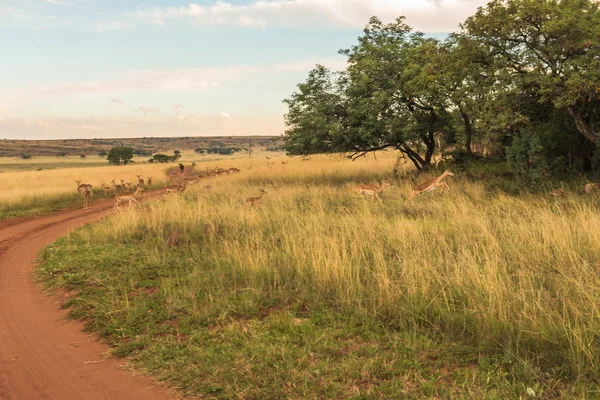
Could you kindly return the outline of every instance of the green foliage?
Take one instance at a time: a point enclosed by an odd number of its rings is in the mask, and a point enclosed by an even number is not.
[[[151,156],[152,154],[152,152],[151,151],[140,148],[136,148],[133,150],[133,154],[135,155],[144,156]]]
[[[553,135],[536,132],[543,157],[551,170],[578,172],[591,168],[594,149],[600,137],[600,21],[599,3],[592,0],[493,0],[465,21],[461,32],[452,34],[443,42],[427,38],[420,32],[413,33],[401,17],[391,24],[384,24],[375,17],[371,18],[357,44],[340,52],[348,57],[348,67],[338,74],[320,65],[310,72],[306,81],[287,100],[285,146],[290,155],[341,152],[354,157],[385,148],[396,148],[421,169],[432,163],[435,151],[460,145],[469,156],[477,149],[496,160],[506,157],[505,149],[512,147],[512,138],[520,137],[511,154],[511,166],[523,149],[522,137],[543,126]]]
[[[148,161],[151,163],[157,162],[158,163],[165,163],[174,162],[180,158],[180,156],[176,154],[171,156],[170,155],[160,154],[156,154]]]
[[[367,153],[389,148],[397,149],[406,155],[419,170],[431,164],[436,144],[435,135],[445,129],[450,122],[450,117],[443,105],[443,88],[440,84],[442,78],[437,67],[440,62],[440,49],[438,40],[425,38],[421,33],[412,33],[401,17],[391,24],[384,24],[373,16],[356,46],[340,52],[348,57],[348,67],[345,72],[335,73],[322,66],[318,66],[310,72],[306,82],[298,86],[298,91],[284,101],[288,106],[286,117],[287,130],[284,136],[286,150],[291,154],[309,154],[323,152],[343,152],[352,157],[359,157]]]
[[[21,156],[22,159],[31,159],[32,156],[28,154],[23,153]]]
[[[525,132],[513,138],[511,146],[507,148],[506,153],[508,164],[512,171],[518,178],[520,183],[539,183],[548,177],[548,166],[545,158],[543,154],[543,149],[540,138],[536,135],[529,132]]]
[[[109,163],[116,165],[126,165],[132,161],[133,157],[133,148],[129,147],[112,147],[109,151],[107,155],[107,159]]]

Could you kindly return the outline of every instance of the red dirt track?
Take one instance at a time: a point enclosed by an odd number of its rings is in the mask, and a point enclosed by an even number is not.
[[[113,200],[100,200],[92,203],[90,210],[66,210],[42,217],[21,219],[16,221],[0,221],[0,400],[53,400],[124,399],[165,400],[170,398],[166,390],[155,386],[149,378],[129,376],[119,365],[121,361],[103,356],[109,348],[81,331],[84,324],[66,321],[58,299],[41,293],[39,286],[31,279],[37,253],[49,244],[78,227],[101,218],[113,205]]]

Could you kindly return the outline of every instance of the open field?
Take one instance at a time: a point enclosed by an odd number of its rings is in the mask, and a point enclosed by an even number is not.
[[[55,156],[62,154],[79,158],[80,155],[95,156],[102,150],[106,151],[115,146],[127,146],[155,153],[189,149],[215,147],[233,147],[247,149],[249,142],[254,150],[258,150],[271,147],[280,147],[282,143],[280,137],[264,136],[233,136],[223,137],[215,136],[209,137],[195,136],[193,137],[157,137],[102,139],[75,139],[53,140],[22,140],[0,139],[0,157],[19,157],[23,154],[27,154],[33,157],[44,156]]]
[[[111,166],[101,157],[87,157],[83,159],[76,157],[39,157],[28,160],[13,158],[0,158],[0,170],[7,171],[0,174],[0,219],[30,214],[39,215],[58,209],[71,206],[80,200],[75,181],[79,180],[94,185],[95,196],[103,196],[100,186],[103,182],[108,185],[113,178],[118,184],[120,179],[136,183],[136,175],[142,175],[143,179],[153,175],[153,186],[158,187],[163,185],[164,172],[166,168],[176,166],[180,162],[189,167],[195,161],[199,170],[211,166],[229,166],[235,164],[235,160],[240,160],[249,165],[265,161],[266,154],[273,157],[281,157],[282,153],[267,152],[256,152],[253,159],[248,160],[246,155],[239,153],[230,156],[212,155],[200,155],[190,150],[181,150],[182,157],[177,163],[163,164],[142,163],[149,157],[134,158],[135,163],[125,166]]]
[[[134,209],[116,213],[57,242],[45,251],[39,275],[48,287],[68,290],[71,317],[86,319],[88,330],[97,332],[111,344],[117,356],[130,356],[130,367],[148,371],[187,394],[219,399],[310,398],[524,398],[534,394],[540,398],[597,398],[599,394],[600,218],[597,213],[600,199],[571,192],[563,198],[534,195],[513,196],[489,188],[485,181],[459,174],[448,179],[451,192],[424,194],[405,205],[413,178],[389,179],[394,157],[389,153],[382,157],[351,161],[324,157],[305,162],[295,159],[269,166],[264,160],[234,176],[207,179],[180,194],[149,203],[143,210]],[[388,178],[393,185],[380,194],[383,204],[352,194],[357,183],[377,183]],[[259,194],[259,186],[266,190],[260,207],[247,207],[245,199]],[[243,168],[248,160],[240,160],[230,165]]]

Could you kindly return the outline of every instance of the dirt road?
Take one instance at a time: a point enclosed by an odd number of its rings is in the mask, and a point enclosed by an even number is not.
[[[147,400],[170,399],[166,390],[154,386],[151,380],[141,377],[133,377],[118,366],[122,361],[103,357],[109,348],[82,332],[83,324],[65,321],[64,310],[59,310],[59,299],[41,293],[37,284],[32,281],[32,272],[38,252],[61,236],[89,222],[100,219],[112,206],[112,200],[100,200],[93,203],[90,210],[65,210],[45,217],[27,218],[12,222],[0,221],[0,400],[41,400],[142,399]]]

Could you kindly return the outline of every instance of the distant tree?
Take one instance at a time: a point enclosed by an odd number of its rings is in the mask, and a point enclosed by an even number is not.
[[[84,154],[80,155],[80,158],[85,158],[86,156],[87,155]]]
[[[144,149],[138,148],[137,148],[133,150],[133,154],[135,155],[144,156],[151,156],[152,154],[152,152]]]
[[[58,154],[57,152],[57,157],[62,157],[66,156],[66,153],[64,152],[59,152]]]
[[[98,154],[99,157],[106,157],[108,153],[104,150],[101,150]]]
[[[178,156],[182,155],[180,154],[182,153],[178,150],[174,150],[174,154]]]
[[[203,154],[205,153],[205,150],[201,148],[197,148],[194,150],[196,153]]]
[[[22,159],[29,159],[33,156],[23,153],[21,156]]]
[[[179,157],[176,155],[171,156],[163,154],[154,154],[152,158],[148,160],[148,162],[153,163],[155,162],[160,163],[167,163],[176,161]]]
[[[133,157],[133,148],[129,147],[114,147],[109,150],[107,155],[107,159],[109,163],[116,165],[126,165],[132,161]]]

